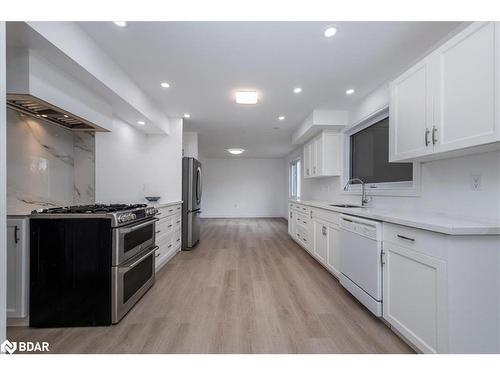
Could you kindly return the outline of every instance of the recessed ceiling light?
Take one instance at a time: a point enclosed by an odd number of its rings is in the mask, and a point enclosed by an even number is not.
[[[63,117],[65,118],[69,118],[69,116],[64,114]]]
[[[140,125],[145,125],[145,121],[137,121],[137,124]]]
[[[333,27],[329,27],[324,30],[324,36],[328,38],[333,37],[337,32],[337,28]]]
[[[299,87],[297,87],[293,89],[294,93],[298,94],[302,92],[302,89]]]
[[[346,91],[347,96],[348,95],[352,95],[355,91],[354,89],[349,89],[347,90]]]
[[[256,91],[237,91],[235,95],[235,97],[236,103],[241,104],[256,104],[258,101],[258,95]]]
[[[114,24],[120,27],[125,27],[127,25],[126,21],[114,21]]]
[[[161,87],[165,88],[169,88],[170,86],[171,85],[167,82],[162,82],[161,85]]]
[[[285,120],[285,116],[282,115],[278,117],[278,120],[282,121]]]
[[[42,113],[41,117],[45,118],[49,117],[47,115],[43,114]]]
[[[186,113],[182,116],[187,119],[190,118],[190,114]]]
[[[234,155],[238,155],[243,153],[245,150],[241,148],[231,148],[226,150],[228,151],[228,152]]]

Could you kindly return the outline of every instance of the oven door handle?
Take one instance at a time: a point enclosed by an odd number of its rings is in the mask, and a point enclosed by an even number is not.
[[[139,224],[135,225],[131,227],[125,227],[119,228],[119,231],[122,233],[129,233],[146,226],[160,220],[158,218],[154,218],[156,219],[146,221]]]
[[[141,258],[134,260],[133,258],[133,262],[130,264],[126,264],[122,266],[120,266],[120,268],[124,268],[131,269],[133,268],[158,249],[159,249],[159,246],[154,246],[151,250],[147,251],[148,252],[140,257]]]

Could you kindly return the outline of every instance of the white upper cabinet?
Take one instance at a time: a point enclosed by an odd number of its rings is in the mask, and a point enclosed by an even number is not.
[[[310,178],[319,177],[336,176],[340,175],[340,134],[336,132],[324,131],[307,143],[304,147],[304,178]]]
[[[456,38],[451,40],[436,51],[435,56],[439,73],[438,78],[435,82],[434,121],[437,132],[434,137],[436,151],[446,151],[490,142],[496,131],[495,112],[495,22],[477,22]]]
[[[390,160],[398,158],[409,158],[426,154],[432,151],[430,136],[432,125],[432,107],[431,68],[428,60],[425,60],[412,68],[397,79],[391,83],[390,126]]]
[[[475,22],[447,42],[395,80],[390,85],[390,161],[406,161],[414,159],[436,159],[451,151],[456,152],[463,149],[490,144],[500,141],[499,120],[499,100],[496,91],[500,89],[499,68],[500,63],[499,24],[494,22]]]

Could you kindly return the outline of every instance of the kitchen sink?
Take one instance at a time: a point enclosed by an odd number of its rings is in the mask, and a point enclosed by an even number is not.
[[[362,207],[357,205],[343,204],[331,204],[328,206],[332,206],[342,208],[360,208]]]

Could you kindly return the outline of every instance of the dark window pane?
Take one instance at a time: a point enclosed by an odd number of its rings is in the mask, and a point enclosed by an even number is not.
[[[389,119],[388,117],[357,133],[350,136],[351,144],[351,155],[350,178],[359,178],[367,183],[394,182],[412,181],[413,172],[412,169],[412,163],[389,163]]]

